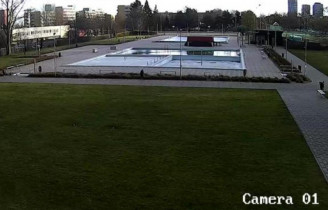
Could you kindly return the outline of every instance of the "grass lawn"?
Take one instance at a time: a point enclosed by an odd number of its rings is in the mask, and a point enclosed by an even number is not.
[[[0,70],[3,69],[5,69],[7,67],[16,65],[21,64],[27,64],[27,63],[32,61],[34,59],[28,58],[29,59],[25,58],[20,58],[16,56],[0,56]]]
[[[319,70],[323,73],[327,75],[328,75],[328,63],[326,62],[328,59],[328,51],[318,51],[308,50],[307,55],[307,62],[314,67]],[[305,60],[304,50],[289,49],[291,50],[288,50],[296,56],[303,60]]]
[[[29,51],[24,55],[24,53],[19,53],[8,56],[0,56],[0,70],[10,66],[14,66],[20,64],[28,64],[34,61],[33,60],[32,58],[23,58],[23,56],[35,56],[39,55],[37,51],[33,50],[34,51]],[[124,40],[124,37],[118,37],[110,39],[97,40],[93,40],[88,42],[80,43],[78,43],[79,47],[90,45],[113,45],[120,44],[126,42],[136,41],[137,39],[146,37],[149,38],[149,36],[126,36]],[[70,44],[72,45],[57,46],[56,49],[57,53],[59,51],[75,48],[75,43]],[[53,53],[55,48],[51,47],[49,48],[44,48],[41,50],[41,54],[44,54]]]
[[[295,205],[290,207],[296,209],[308,209],[312,206],[302,205],[302,194],[307,193],[318,193],[320,205],[315,209],[328,209],[328,187],[322,174],[290,114],[276,91],[179,88],[59,85],[23,84],[0,84],[0,209],[195,209],[241,209],[246,208],[242,203],[242,194],[293,196]],[[249,205],[247,209],[259,209]],[[288,206],[279,206],[284,210]]]

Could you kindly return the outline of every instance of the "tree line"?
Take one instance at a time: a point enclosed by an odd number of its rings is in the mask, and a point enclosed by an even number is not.
[[[245,32],[257,29],[266,29],[268,25],[272,25],[275,21],[286,30],[292,31],[296,29],[301,30],[313,30],[323,34],[328,34],[328,17],[317,18],[308,16],[295,16],[284,14],[275,13],[270,15],[257,17],[255,13],[250,10],[241,12],[236,10],[232,11],[217,9],[210,10],[203,13],[198,12],[197,9],[188,7],[175,13],[159,13],[157,6],[152,9],[150,8],[148,0],[143,5],[140,0],[136,0],[130,4],[130,11],[127,17],[123,17],[116,16],[115,20],[111,15],[107,14],[101,17],[97,16],[89,17],[82,15],[77,15],[76,20],[69,24],[75,29],[75,39],[79,30],[84,31],[86,36],[95,36],[103,34],[115,34],[124,30],[141,32],[177,30],[199,30],[206,31],[210,30],[219,31],[234,31]],[[25,0],[0,0],[1,5],[7,11],[8,24],[0,27],[3,29],[0,33],[0,41],[4,42],[7,54],[11,54],[12,33],[23,7]]]

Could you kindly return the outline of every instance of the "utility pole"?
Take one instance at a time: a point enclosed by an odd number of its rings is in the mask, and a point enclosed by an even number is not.
[[[182,43],[181,32],[181,28],[180,30],[180,79],[182,79]]]
[[[56,70],[57,72],[56,67],[56,35],[55,37],[56,33],[52,34],[54,35],[54,68],[55,78],[57,73]]]
[[[308,41],[306,37],[305,40],[305,57],[304,62],[305,60],[304,69],[304,76],[306,76],[307,64],[307,51]]]
[[[288,57],[288,34],[286,31],[286,61]]]

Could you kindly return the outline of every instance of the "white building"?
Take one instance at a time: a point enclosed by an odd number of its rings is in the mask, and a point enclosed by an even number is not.
[[[55,19],[56,21],[55,12],[55,5],[51,4],[45,4],[44,7],[44,11],[42,13],[43,21],[43,25],[46,26],[51,26],[55,25]]]
[[[63,7],[63,20],[65,24],[66,24],[71,21],[74,21],[76,18],[76,10],[74,5],[68,5],[67,7]]]
[[[13,41],[27,40],[40,39],[51,39],[55,37],[56,38],[67,38],[68,30],[69,32],[70,26],[68,25],[64,25],[62,26],[56,26],[38,27],[26,28],[14,29],[13,32]]]
[[[104,17],[105,15],[105,14],[102,9],[95,9],[87,8],[83,8],[83,10],[78,12],[78,15],[81,17],[91,18],[100,17]]]

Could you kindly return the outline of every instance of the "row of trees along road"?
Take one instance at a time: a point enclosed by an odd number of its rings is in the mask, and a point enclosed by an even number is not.
[[[268,16],[262,16],[259,18],[250,10],[244,12],[215,9],[201,14],[195,9],[187,7],[183,11],[179,11],[175,14],[166,12],[160,14],[156,5],[153,10],[150,8],[148,0],[146,0],[144,6],[139,0],[135,0],[130,6],[130,13],[125,21],[118,17],[115,18],[115,27],[112,25],[114,22],[111,16],[106,14],[104,17],[95,17],[77,16],[76,21],[70,25],[72,27],[86,31],[86,35],[97,35],[107,33],[113,33],[114,30],[119,31],[119,30],[142,31],[175,30],[179,29],[190,30],[211,30],[238,31],[243,33],[258,28],[265,28],[270,24],[277,22],[286,30],[305,29],[310,29],[318,31],[322,33],[328,33],[328,17],[321,18],[293,16],[275,13]],[[3,26],[6,42],[6,51],[8,55],[11,54],[12,32],[26,1],[27,0],[0,0],[3,9],[7,11],[7,16],[8,24]]]

